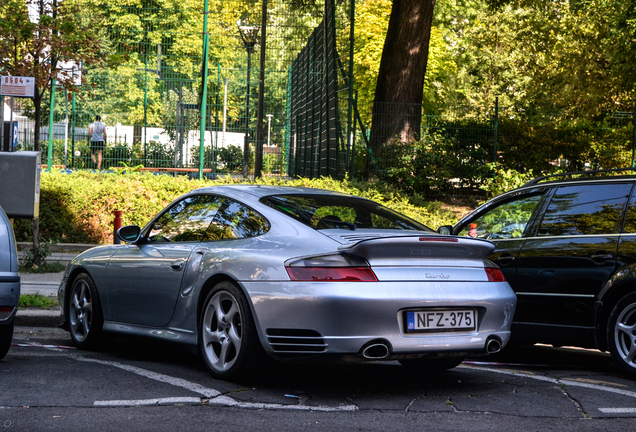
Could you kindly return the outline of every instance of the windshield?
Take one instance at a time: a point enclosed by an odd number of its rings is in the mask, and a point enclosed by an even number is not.
[[[315,229],[346,229],[353,230],[361,228],[390,229],[425,231],[435,232],[429,228],[401,214],[374,202],[359,198],[348,196],[320,195],[298,195],[294,194],[271,196],[262,198],[261,202]]]

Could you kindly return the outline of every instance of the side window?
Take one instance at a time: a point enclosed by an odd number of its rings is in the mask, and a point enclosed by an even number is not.
[[[254,210],[235,201],[225,198],[223,204],[213,219],[205,235],[204,241],[211,241],[227,239],[234,239],[252,237],[266,233],[270,227],[269,223],[266,218]]]
[[[631,183],[621,183],[617,184],[590,184],[560,187],[553,196],[547,209],[538,232],[540,236],[610,234],[618,232],[622,213],[631,189]]]
[[[636,233],[636,190],[633,193],[627,210],[623,232],[624,233]]]
[[[223,199],[218,197],[209,195],[199,195],[186,198],[176,203],[163,214],[153,225],[148,237],[151,242],[193,242],[202,240],[212,221],[221,206]]]
[[[504,239],[521,237],[531,217],[541,198],[541,194],[520,197],[512,201],[505,202],[487,212],[463,227],[458,235],[490,239]]]

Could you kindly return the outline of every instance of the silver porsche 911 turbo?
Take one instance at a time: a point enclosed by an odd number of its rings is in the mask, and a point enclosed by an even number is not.
[[[79,255],[69,264],[59,290],[63,324],[79,348],[96,348],[104,332],[145,336],[186,344],[198,349],[213,376],[224,379],[239,378],[251,370],[267,355],[279,360],[360,360],[397,360],[407,367],[444,370],[459,365],[466,356],[498,352],[508,341],[517,299],[497,266],[485,259],[495,248],[489,241],[440,235],[425,226],[372,201],[355,196],[317,189],[271,186],[241,185],[200,188],[176,199],[144,227],[125,226],[116,233],[125,244],[96,247]]]

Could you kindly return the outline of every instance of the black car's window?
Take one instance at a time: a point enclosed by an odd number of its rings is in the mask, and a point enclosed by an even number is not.
[[[626,213],[625,222],[623,230],[623,233],[636,233],[636,189],[632,194],[628,208]]]
[[[434,232],[431,229],[403,215],[374,202],[349,196],[320,195],[316,194],[299,195],[294,194],[265,197],[261,201],[282,213],[316,229],[346,229],[371,228],[429,231]]]
[[[148,236],[148,240],[152,242],[182,242],[201,241],[208,229],[213,219],[223,204],[223,198],[210,195],[199,195],[186,198],[176,203],[165,212],[153,225]]]
[[[560,187],[554,194],[546,211],[538,232],[540,236],[610,234],[618,232],[619,222],[629,194],[631,189],[631,184],[625,183],[612,184],[590,184]]]
[[[473,220],[469,224],[465,225],[458,235],[490,239],[498,239],[517,238],[522,236],[527,225],[542,196],[540,195],[532,195],[520,197],[512,201],[505,202]]]
[[[215,215],[205,234],[203,241],[211,241],[227,239],[232,239],[252,237],[266,233],[269,229],[270,225],[266,218],[254,210],[242,204],[225,197],[223,205]]]

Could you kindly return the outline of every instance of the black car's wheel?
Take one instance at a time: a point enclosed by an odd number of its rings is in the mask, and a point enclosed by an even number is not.
[[[14,323],[12,320],[11,324],[5,325],[0,325],[0,360],[5,357],[11,345],[14,327]]]
[[[199,322],[200,334],[199,341],[200,349],[207,366],[214,377],[222,379],[234,379],[246,376],[248,371],[253,372],[252,367],[256,366],[258,358],[265,354],[260,344],[248,302],[241,290],[233,283],[225,281],[216,285],[208,295],[203,305]]]
[[[462,356],[454,357],[446,357],[428,358],[424,357],[415,359],[407,359],[399,360],[399,363],[403,366],[417,371],[423,373],[444,371],[455,367],[462,363],[465,358]]]
[[[610,314],[607,331],[607,337],[608,347],[614,361],[617,365],[632,377],[636,377],[636,292],[625,296],[618,302]]]
[[[103,315],[98,293],[92,278],[87,273],[81,273],[74,280],[71,287],[68,308],[68,318],[71,338],[77,347],[83,349],[96,349],[102,338]]]

